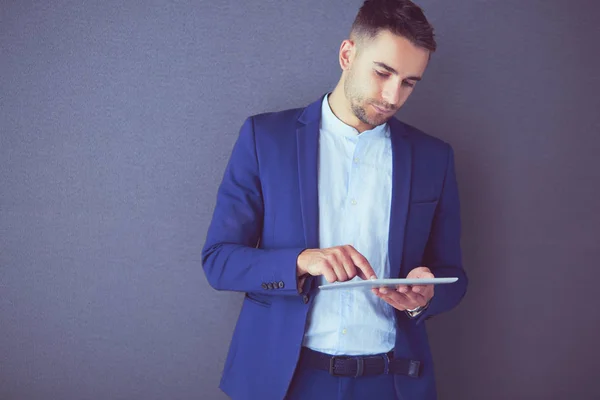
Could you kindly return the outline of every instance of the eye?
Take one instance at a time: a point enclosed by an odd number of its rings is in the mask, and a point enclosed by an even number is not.
[[[381,77],[389,77],[389,74],[387,73],[382,72],[375,70],[376,74]]]
[[[415,85],[415,84],[408,81],[403,81],[402,84],[404,86],[410,87],[414,87]]]

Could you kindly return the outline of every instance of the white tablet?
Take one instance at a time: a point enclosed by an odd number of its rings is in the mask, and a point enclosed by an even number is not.
[[[319,286],[319,289],[324,290],[359,288],[367,288],[365,289],[384,287],[395,287],[398,285],[427,285],[431,284],[435,285],[440,284],[448,284],[458,281],[458,277],[449,277],[447,278],[398,279],[384,279],[362,280],[356,280],[344,282],[336,282]]]

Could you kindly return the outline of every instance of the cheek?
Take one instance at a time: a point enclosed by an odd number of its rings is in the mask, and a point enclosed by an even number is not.
[[[363,98],[368,101],[372,101],[379,102],[382,98],[383,86],[379,80],[371,78],[373,79],[365,79],[361,87],[361,90],[363,94]]]
[[[372,78],[369,83],[369,86],[372,94],[374,94],[376,98],[380,98],[384,90],[384,84],[381,80],[376,78]]]

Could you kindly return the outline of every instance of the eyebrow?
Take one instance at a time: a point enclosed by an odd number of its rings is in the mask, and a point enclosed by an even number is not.
[[[384,69],[393,74],[398,75],[399,75],[397,71],[393,68],[384,63],[380,62],[374,62],[374,64]],[[404,79],[409,80],[421,81],[422,78],[417,76],[411,76]]]

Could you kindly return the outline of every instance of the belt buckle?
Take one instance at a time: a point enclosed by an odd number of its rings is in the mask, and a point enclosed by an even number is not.
[[[339,359],[350,359],[350,357],[336,356],[332,356],[330,359],[329,373],[333,376],[346,376],[344,375],[336,374],[335,369],[335,362],[336,358]],[[355,358],[355,359],[357,363],[357,369],[356,373],[353,377],[358,377],[363,375],[364,371],[364,358],[360,357]]]
[[[335,370],[335,359],[337,358],[341,359],[344,357],[333,356],[330,358],[330,362],[329,371],[330,375],[335,376],[343,376],[341,375],[336,375]]]

